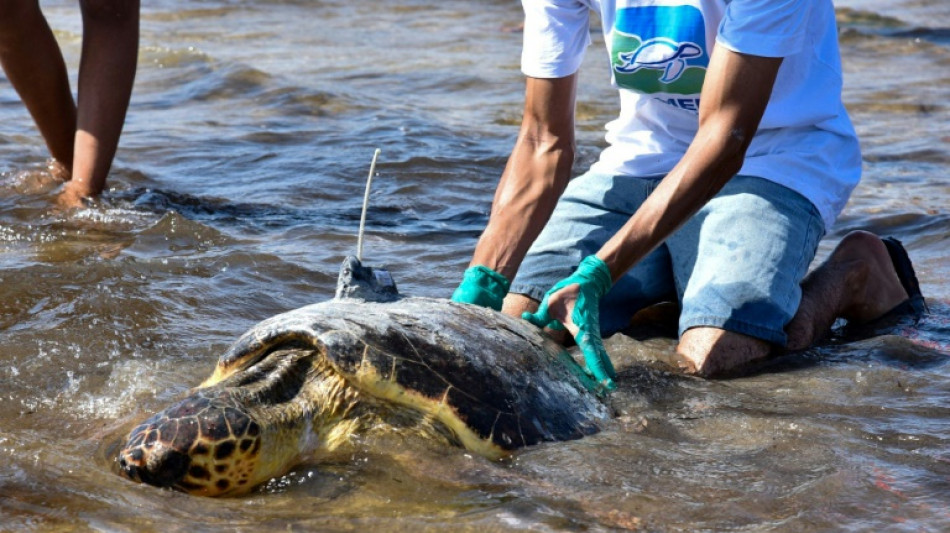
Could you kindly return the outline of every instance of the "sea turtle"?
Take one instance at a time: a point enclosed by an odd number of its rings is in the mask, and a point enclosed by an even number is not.
[[[184,399],[134,428],[118,455],[119,472],[134,480],[208,496],[238,495],[305,462],[344,446],[355,435],[378,431],[400,431],[464,448],[490,458],[500,458],[517,448],[542,442],[575,439],[596,432],[609,413],[593,382],[566,351],[528,323],[487,309],[434,298],[397,298],[389,274],[363,267],[355,257],[345,260],[336,299],[271,317],[249,330],[220,358],[212,376]]]
[[[620,73],[631,74],[645,68],[665,71],[659,81],[666,83],[671,83],[680,77],[687,67],[687,60],[702,56],[703,49],[694,43],[686,42],[679,43],[666,38],[655,38],[644,42],[635,50],[618,54],[618,58],[623,63],[615,66],[615,70]]]

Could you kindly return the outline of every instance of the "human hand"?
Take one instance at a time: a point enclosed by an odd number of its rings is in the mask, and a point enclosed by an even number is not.
[[[608,391],[616,388],[614,381],[616,374],[602,341],[599,322],[599,302],[612,285],[611,275],[606,264],[593,254],[582,260],[577,269],[572,275],[557,283],[545,295],[536,313],[525,313],[521,316],[536,326],[557,329],[566,328],[574,337],[584,356],[588,372]]]
[[[478,265],[469,268],[464,272],[462,282],[452,295],[452,301],[477,305],[493,309],[497,311],[501,310],[503,301],[508,292],[511,282],[501,274],[485,266]]]

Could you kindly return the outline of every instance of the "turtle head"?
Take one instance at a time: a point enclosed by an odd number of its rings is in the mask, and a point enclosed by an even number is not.
[[[262,445],[261,429],[229,394],[220,389],[199,391],[171,407],[153,416],[132,430],[127,442],[118,455],[119,472],[131,479],[160,487],[174,488],[190,493],[212,496],[241,493],[251,489],[257,481],[254,476],[258,466]]]
[[[118,472],[131,480],[205,496],[229,496],[240,495],[269,480],[284,474],[306,458],[312,458],[345,444],[359,422],[348,417],[356,394],[329,365],[317,350],[306,348],[270,350],[247,368],[234,369],[214,384],[197,388],[185,399],[146,420],[131,431],[117,458]]]
[[[347,256],[342,263],[335,298],[351,298],[377,302],[387,302],[396,300],[399,296],[395,283],[388,270],[382,267],[376,268],[364,266],[359,259],[353,256]]]

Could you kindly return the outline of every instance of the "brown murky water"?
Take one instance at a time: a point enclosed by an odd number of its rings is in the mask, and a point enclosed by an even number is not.
[[[109,191],[97,206],[66,214],[53,212],[43,173],[45,147],[5,78],[0,84],[0,530],[382,530],[391,531],[606,530],[637,526],[656,531],[945,531],[950,529],[950,308],[950,129],[950,9],[943,0],[838,1],[846,76],[845,98],[863,141],[866,179],[820,249],[825,255],[845,232],[859,228],[900,237],[912,254],[933,314],[916,326],[900,325],[868,339],[833,339],[823,346],[764,365],[747,377],[713,382],[678,377],[649,362],[671,347],[667,339],[609,341],[622,375],[612,402],[620,415],[601,434],[578,441],[534,447],[498,464],[455,450],[432,450],[410,438],[384,450],[365,445],[347,462],[305,466],[245,497],[218,501],[139,486],[112,474],[111,446],[128,425],[173,401],[211,372],[216,356],[253,323],[282,311],[331,297],[340,260],[354,249],[364,178],[374,148],[382,148],[365,252],[368,262],[389,265],[404,293],[446,297],[454,287],[486,218],[493,188],[517,131],[523,83],[518,68],[520,7],[511,1],[256,2],[162,0],[144,8],[138,79]],[[602,145],[602,124],[616,112],[616,98],[599,69],[602,49],[593,46],[582,76],[578,170],[587,167]],[[74,74],[80,47],[79,11],[72,1],[43,2]]]

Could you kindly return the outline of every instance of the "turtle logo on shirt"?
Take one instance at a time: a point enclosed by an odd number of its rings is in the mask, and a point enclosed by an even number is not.
[[[617,54],[620,63],[613,66],[618,73],[631,74],[641,69],[653,69],[665,71],[659,81],[668,84],[673,82],[680,78],[687,66],[687,60],[702,56],[703,52],[702,48],[696,44],[690,42],[678,43],[666,38],[657,38],[642,42],[636,50]]]
[[[610,36],[610,52],[614,81],[620,87],[643,94],[676,95],[674,101],[691,100],[694,108],[703,84],[709,57],[706,47],[706,26],[703,13],[692,5],[664,6],[652,5],[622,8],[618,9]]]

